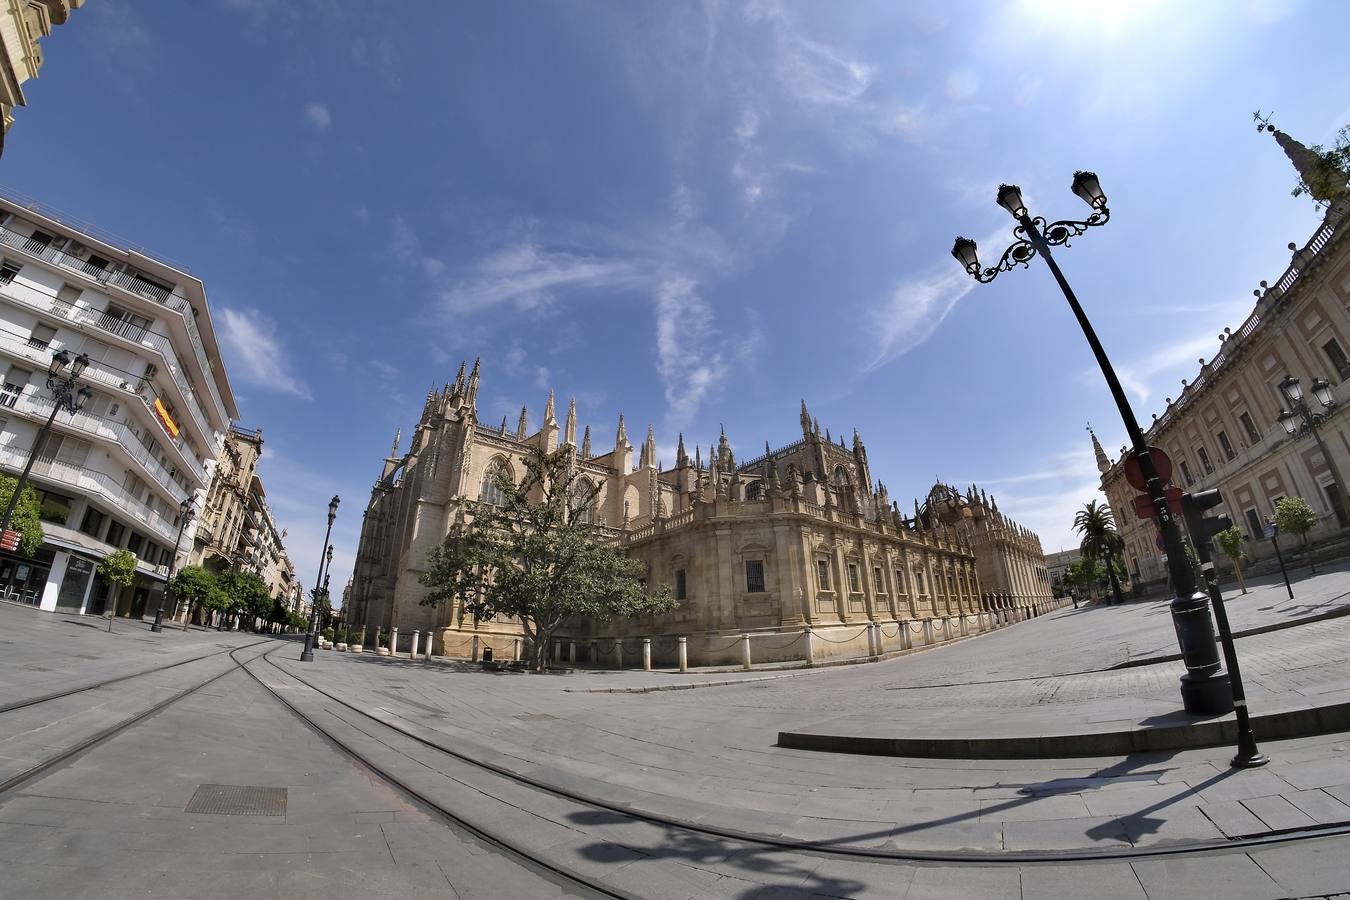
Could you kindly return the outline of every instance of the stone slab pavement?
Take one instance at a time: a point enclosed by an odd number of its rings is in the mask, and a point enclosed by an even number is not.
[[[452,745],[570,785],[637,805],[758,831],[846,840],[869,834],[904,849],[1068,849],[1218,839],[1308,823],[1350,821],[1350,735],[1329,735],[1266,743],[1274,762],[1260,770],[1232,770],[1229,748],[1052,760],[945,760],[844,756],[775,747],[777,732],[851,715],[878,727],[983,735],[1025,720],[1041,728],[1104,728],[1112,722],[1175,714],[1179,707],[1177,662],[1080,676],[1071,674],[1173,649],[1174,640],[1165,602],[1066,609],[988,635],[873,664],[778,674],[745,673],[745,683],[651,694],[593,693],[594,688],[668,683],[684,676],[624,671],[541,676],[477,671],[465,666],[327,653],[305,668],[278,654],[281,664],[388,720],[434,730]],[[1320,703],[1350,695],[1350,620],[1340,618],[1241,639],[1255,712],[1281,702]],[[1280,601],[1267,584],[1233,600],[1231,616],[1243,628],[1345,606],[1350,577],[1344,570],[1295,584],[1296,601]]]

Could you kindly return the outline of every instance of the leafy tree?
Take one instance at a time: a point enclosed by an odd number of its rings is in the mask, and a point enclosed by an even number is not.
[[[628,557],[580,512],[589,508],[600,488],[583,481],[575,463],[575,449],[567,445],[549,454],[535,448],[524,461],[526,475],[518,485],[504,471],[497,477],[502,496],[501,505],[476,504],[471,522],[453,527],[442,546],[434,551],[421,581],[431,589],[422,604],[435,606],[459,598],[463,610],[483,620],[505,615],[518,619],[535,654],[536,671],[545,671],[553,635],[568,617],[598,619],[666,612],[675,601],[667,585],[649,592],[644,583],[646,568],[642,562]]]
[[[1318,517],[1316,513],[1302,497],[1287,497],[1279,499],[1275,506],[1275,523],[1280,532],[1297,535],[1301,540],[1311,571],[1315,571],[1306,534],[1317,524]]]
[[[97,566],[97,574],[110,584],[113,588],[110,600],[108,631],[110,632],[123,589],[130,586],[134,581],[137,562],[137,557],[129,550],[123,548],[115,551],[102,559]]]
[[[1086,600],[1090,600],[1095,589],[1107,579],[1107,573],[1105,565],[1098,561],[1085,557],[1070,563],[1064,574],[1064,580],[1072,589],[1077,591]]]
[[[1311,197],[1316,205],[1323,207],[1345,193],[1350,176],[1350,125],[1342,127],[1337,133],[1335,145],[1329,149],[1321,145],[1315,145],[1307,149],[1315,156],[1312,164],[1291,193],[1296,197],[1307,195]]]
[[[228,599],[222,611],[227,615],[244,616],[251,629],[256,628],[257,619],[267,619],[273,608],[273,601],[266,583],[254,573],[238,569],[229,569],[219,575],[217,579],[221,590]]]
[[[1117,558],[1123,551],[1124,543],[1115,527],[1113,514],[1109,506],[1092,499],[1075,515],[1074,528],[1082,537],[1081,549],[1084,560],[1104,562],[1106,571],[1111,583],[1115,603],[1123,603],[1116,564]]]
[[[44,539],[44,533],[41,523],[41,504],[37,494],[31,484],[26,484],[20,495],[19,501],[11,518],[9,528],[21,532],[18,550],[23,557],[32,557],[40,547]],[[8,475],[0,475],[0,510],[7,508],[18,480]]]
[[[196,566],[183,566],[174,576],[169,585],[169,590],[175,602],[185,604],[183,630],[187,629],[194,610],[216,608],[211,597],[220,590],[215,575],[206,569]]]
[[[1214,535],[1214,542],[1233,563],[1235,576],[1241,588],[1243,594],[1248,593],[1242,569],[1242,563],[1245,558],[1244,545],[1245,537],[1240,529],[1235,525]]]

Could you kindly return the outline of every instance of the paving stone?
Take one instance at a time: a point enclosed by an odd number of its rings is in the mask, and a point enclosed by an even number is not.
[[[1260,834],[1266,831],[1267,827],[1263,821],[1239,801],[1226,801],[1199,806],[1199,810],[1207,817],[1228,837],[1235,837]]]
[[[1134,871],[1128,863],[1030,865],[1021,867],[1021,885],[1023,898],[1065,898],[1089,896],[1094,900],[1143,900],[1147,896]]]
[[[1350,806],[1340,801],[1324,790],[1307,790],[1282,795],[1290,802],[1316,822],[1320,824],[1341,823],[1350,822]]]
[[[1338,840],[1310,840],[1253,851],[1248,855],[1290,896],[1304,897],[1343,891],[1350,885],[1350,861],[1346,854],[1346,843]]]
[[[973,897],[989,900],[1004,898],[1011,900],[1021,900],[1022,894],[1019,870],[1014,867],[983,868],[977,867],[920,867],[915,870],[905,900],[966,900]]]
[[[1131,865],[1150,900],[1166,900],[1170,898],[1222,898],[1226,900],[1273,900],[1291,895],[1265,872],[1262,867],[1243,854],[1216,855],[1199,858],[1182,857],[1137,861]]]
[[[1302,828],[1315,824],[1313,819],[1283,796],[1277,795],[1269,797],[1254,798],[1240,802],[1251,812],[1260,818],[1270,830],[1282,830]]]

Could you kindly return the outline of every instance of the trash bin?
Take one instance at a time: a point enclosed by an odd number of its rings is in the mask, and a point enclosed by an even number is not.
[[[485,647],[482,652],[482,661],[485,663],[491,663],[493,660],[493,650],[489,647]]]

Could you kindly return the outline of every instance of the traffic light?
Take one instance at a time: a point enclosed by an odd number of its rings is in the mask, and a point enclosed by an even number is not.
[[[1211,489],[1193,493],[1185,493],[1182,498],[1182,507],[1190,535],[1198,552],[1203,545],[1207,557],[1208,545],[1215,535],[1232,527],[1231,517],[1224,512],[1214,516],[1204,516],[1206,511],[1222,503],[1222,496],[1219,489]]]

